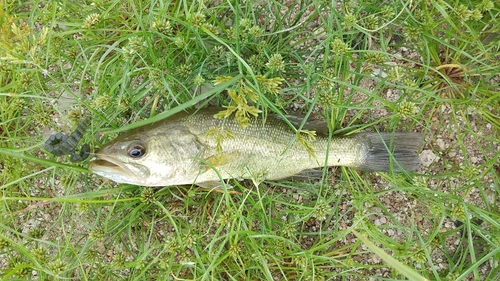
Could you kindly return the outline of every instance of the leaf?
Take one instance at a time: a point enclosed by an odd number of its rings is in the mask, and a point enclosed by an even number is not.
[[[249,87],[244,84],[242,88],[243,93],[247,95],[253,103],[257,102],[259,100],[259,96],[258,95],[253,89]]]
[[[428,279],[422,276],[417,272],[413,269],[405,265],[394,258],[381,249],[371,242],[368,238],[352,229],[351,228],[351,232],[366,245],[369,249],[383,260],[389,265],[399,271],[399,272],[410,280],[419,281],[427,281]]]
[[[172,109],[163,112],[153,117],[120,127],[120,128],[109,130],[101,130],[107,133],[113,133],[120,132],[136,128],[145,125],[150,124],[169,117],[175,114],[193,106],[203,100],[209,98],[219,92],[236,83],[244,76],[239,74],[223,84],[216,87]]]
[[[228,109],[224,110],[222,110],[218,112],[218,113],[213,116],[216,118],[221,119],[229,117],[233,112],[237,110],[237,107],[235,106],[223,106]]]
[[[225,83],[231,80],[232,79],[234,78],[230,76],[217,76],[214,81],[214,85],[219,85],[217,84]]]
[[[222,155],[222,144],[224,140],[230,139],[234,137],[233,131],[221,128],[213,128],[209,130],[208,130],[205,135],[207,137],[213,137],[215,138],[216,146],[215,150],[218,156]]]
[[[319,150],[314,148],[310,141],[315,140],[316,133],[315,131],[303,130],[297,130],[296,133],[297,141],[302,145],[303,145],[311,158],[316,158],[316,155],[313,153]],[[304,133],[306,137],[307,135],[307,141],[303,135]]]
[[[276,95],[279,93],[279,86],[283,83],[284,79],[280,77],[268,78],[262,75],[257,75],[256,78],[262,86],[263,89],[267,92]]]
[[[308,138],[310,140],[315,140],[316,138],[316,131],[308,130],[299,130],[297,131],[301,134],[305,134]]]
[[[257,116],[262,111],[255,107],[248,105],[247,100],[245,99],[243,91],[239,93],[233,90],[228,90],[228,94],[231,98],[236,104],[236,106],[223,106],[228,109],[221,111],[214,115],[215,118],[226,118],[235,112],[235,119],[242,128],[244,128],[250,125],[250,120],[248,116],[250,115]]]

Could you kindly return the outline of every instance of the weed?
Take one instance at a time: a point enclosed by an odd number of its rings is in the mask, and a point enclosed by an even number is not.
[[[78,2],[62,1],[5,1],[0,7],[0,188],[2,192],[0,226],[0,273],[4,279],[38,279],[141,280],[197,279],[308,280],[404,278],[443,280],[498,280],[499,208],[500,185],[498,141],[500,132],[499,45],[499,6],[493,1],[417,1],[397,2],[349,1],[332,5],[332,1],[184,1],[110,1]],[[72,163],[67,159],[52,159],[42,147],[53,132],[70,132],[78,120],[90,113],[94,120],[82,142],[98,147],[117,136],[108,130],[123,130],[188,107],[223,106],[217,117],[235,115],[242,126],[247,126],[249,116],[275,114],[290,122],[292,111],[299,111],[311,119],[323,119],[330,135],[366,130],[423,132],[422,155],[434,155],[432,164],[424,160],[417,174],[363,173],[345,168],[333,168],[315,172],[305,171],[301,181],[253,182],[229,181],[234,190],[208,193],[195,187],[144,188],[127,185],[117,185],[88,173],[84,163]],[[309,141],[315,137],[315,131],[296,127],[296,138],[312,154]],[[219,143],[232,136],[230,131],[221,129],[209,132]]]

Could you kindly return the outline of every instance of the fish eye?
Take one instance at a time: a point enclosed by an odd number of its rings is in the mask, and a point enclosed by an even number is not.
[[[134,158],[139,158],[145,155],[146,153],[146,149],[144,145],[140,143],[132,143],[128,148],[127,152],[129,157]]]

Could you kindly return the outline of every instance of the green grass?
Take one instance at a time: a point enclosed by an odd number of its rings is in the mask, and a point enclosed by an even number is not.
[[[499,171],[500,85],[500,6],[492,1],[423,1],[395,2],[352,1],[339,5],[326,1],[203,1],[76,1],[3,1],[0,7],[0,189],[2,193],[0,224],[0,275],[3,280],[365,280],[372,278],[379,280],[498,280],[500,276],[500,176]],[[251,182],[230,182],[241,194],[202,191],[193,185],[151,188],[115,184],[87,172],[85,164],[69,163],[69,157],[55,157],[43,151],[43,143],[53,132],[70,132],[86,114],[94,118],[84,141],[98,148],[115,137],[118,132],[151,122],[192,106],[248,105],[279,115],[297,110],[306,115],[327,120],[331,133],[368,129],[423,132],[425,155],[433,154],[437,159],[422,166],[416,174],[362,173],[344,168],[325,169],[322,178],[299,181],[262,182],[257,189]],[[231,98],[224,90],[233,90],[238,98]]]

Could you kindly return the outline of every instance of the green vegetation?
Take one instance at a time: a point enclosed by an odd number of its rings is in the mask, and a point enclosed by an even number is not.
[[[0,209],[0,277],[4,280],[364,280],[428,279],[433,280],[500,280],[500,148],[500,5],[492,0],[414,1],[196,1],[181,0],[5,1],[0,2]],[[92,116],[92,125],[82,141],[96,148],[114,138],[118,132],[170,114],[192,106],[227,106],[219,115],[236,114],[243,126],[250,115],[301,111],[304,115],[327,120],[331,134],[366,129],[390,131],[418,131],[424,134],[421,170],[410,174],[362,173],[344,168],[325,169],[319,179],[259,183],[230,181],[235,191],[206,192],[194,186],[147,188],[113,183],[88,173],[85,166],[44,152],[43,142],[54,132],[70,133],[85,116]],[[297,128],[297,135],[306,145],[313,132]]]

